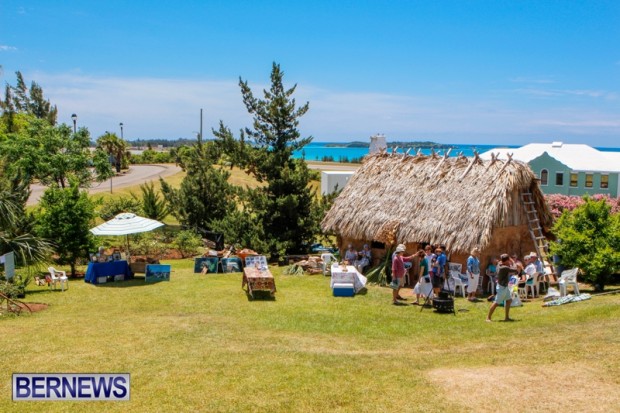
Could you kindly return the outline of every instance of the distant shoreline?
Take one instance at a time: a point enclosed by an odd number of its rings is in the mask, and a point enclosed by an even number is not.
[[[397,147],[402,148],[411,148],[434,149],[441,149],[445,150],[450,149],[454,149],[455,145],[444,144],[428,141],[413,141],[409,142],[397,141],[392,142],[386,142],[388,148],[393,148]],[[370,142],[354,141],[352,142],[325,142],[325,147],[334,148],[370,148]]]

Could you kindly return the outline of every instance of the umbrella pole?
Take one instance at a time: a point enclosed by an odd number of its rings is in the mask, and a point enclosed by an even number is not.
[[[129,246],[128,234],[126,234],[127,253],[127,260],[129,265],[131,263],[131,259],[130,255]]]

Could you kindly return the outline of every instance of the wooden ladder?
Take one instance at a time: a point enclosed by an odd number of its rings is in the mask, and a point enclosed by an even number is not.
[[[543,265],[544,269],[547,274],[553,274],[549,276],[554,278],[555,272],[552,260],[549,253],[549,243],[542,231],[542,229],[532,194],[528,192],[524,192],[520,194],[522,202],[527,215],[528,225],[529,231],[534,244],[536,252]]]

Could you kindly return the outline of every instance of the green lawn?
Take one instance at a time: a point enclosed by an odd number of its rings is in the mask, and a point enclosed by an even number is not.
[[[274,267],[278,291],[275,300],[248,300],[241,288],[241,274],[194,275],[192,260],[173,261],[171,281],[147,285],[140,279],[97,287],[72,279],[66,292],[49,292],[46,288],[30,285],[26,301],[51,304],[47,310],[18,317],[0,317],[1,354],[0,411],[178,412],[395,412],[410,411],[439,412],[478,411],[613,411],[620,403],[620,295],[608,295],[559,307],[542,308],[538,300],[513,310],[514,323],[485,323],[488,302],[470,303],[459,297],[456,302],[457,315],[441,314],[415,306],[397,307],[390,305],[390,290],[371,286],[366,293],[352,298],[332,298],[328,278],[321,276],[284,276]],[[12,372],[131,372],[131,402],[11,402],[11,376]],[[498,308],[494,318],[501,320],[504,309]]]

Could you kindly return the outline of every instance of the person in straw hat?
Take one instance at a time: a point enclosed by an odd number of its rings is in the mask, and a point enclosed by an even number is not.
[[[544,270],[542,262],[539,258],[536,252],[530,252],[530,257],[532,260],[536,268],[536,271],[539,273],[544,273]]]
[[[396,249],[392,257],[392,281],[390,286],[393,290],[393,305],[403,305],[398,300],[405,300],[399,294],[400,290],[404,283],[404,276],[406,271],[404,264],[406,262],[411,262],[414,255],[406,257],[404,255],[406,248],[404,244],[399,244]]]

